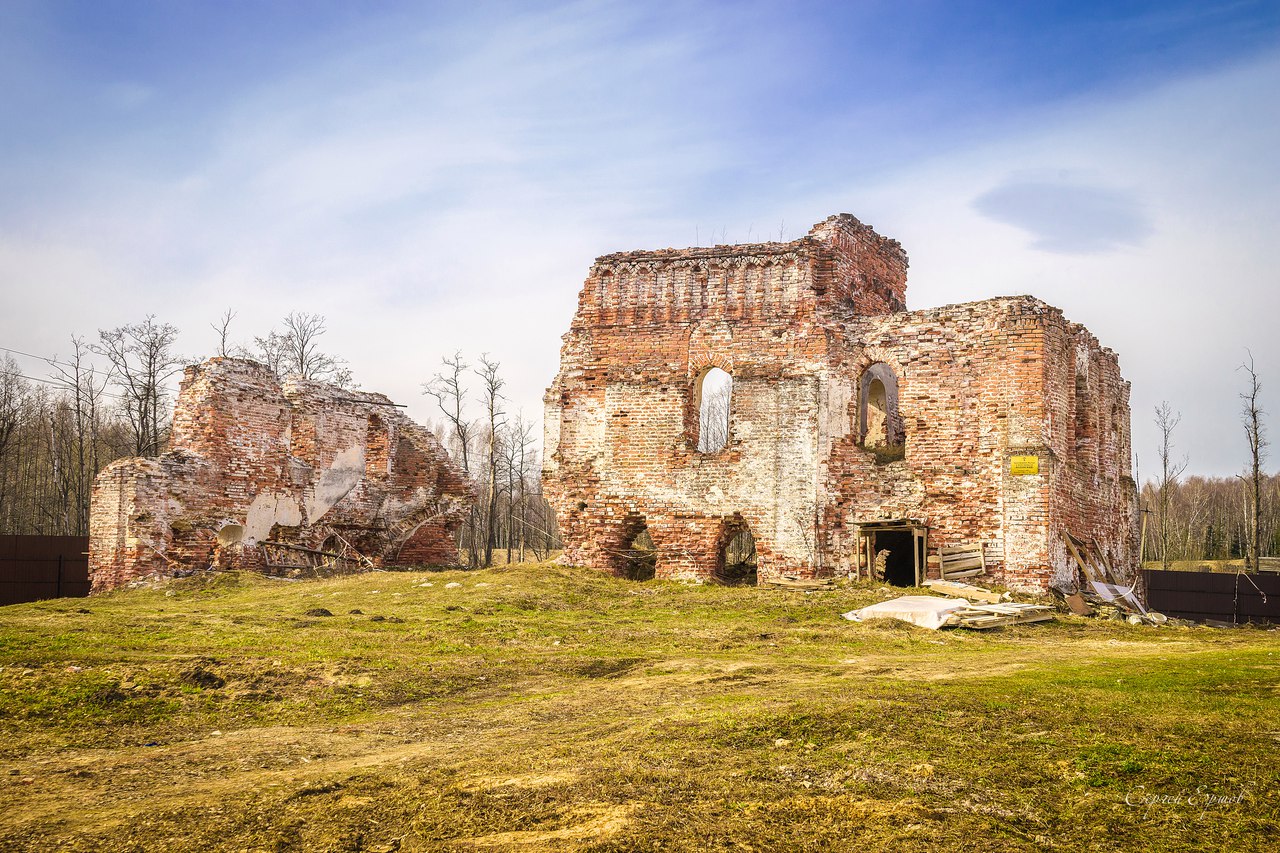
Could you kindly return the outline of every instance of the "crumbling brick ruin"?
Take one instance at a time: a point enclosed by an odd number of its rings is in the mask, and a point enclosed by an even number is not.
[[[389,564],[452,564],[458,559],[452,535],[470,498],[465,481],[433,434],[401,414],[383,395],[350,391],[295,378],[280,383],[268,367],[243,359],[215,358],[187,369],[176,405],[169,451],[160,457],[122,459],[107,467],[96,479],[91,503],[89,568],[94,593],[136,581],[206,568],[281,569],[287,566],[331,568],[336,558],[355,567]]]
[[[887,580],[904,585],[936,573],[939,546],[980,546],[988,581],[1041,591],[1055,578],[1076,575],[1065,534],[1091,544],[1120,571],[1137,563],[1136,490],[1131,474],[1129,390],[1115,354],[1059,311],[1030,296],[1007,297],[918,311],[906,311],[907,254],[850,215],[838,215],[793,242],[620,253],[597,258],[562,349],[561,370],[546,394],[544,491],[556,510],[568,560],[621,574],[699,580],[727,579],[736,573],[725,553],[749,531],[760,582],[781,577],[819,578],[880,568]],[[702,390],[713,367],[731,375],[727,442],[699,451],[700,434],[708,428]]]

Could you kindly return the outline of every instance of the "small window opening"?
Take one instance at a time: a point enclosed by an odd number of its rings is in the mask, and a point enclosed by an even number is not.
[[[732,376],[720,368],[711,368],[702,377],[699,389],[699,426],[697,450],[702,453],[714,453],[724,448],[728,442],[731,398],[732,390]]]
[[[1095,430],[1093,425],[1092,402],[1090,392],[1088,351],[1083,349],[1077,349],[1074,383],[1074,425],[1076,444],[1095,438]]]

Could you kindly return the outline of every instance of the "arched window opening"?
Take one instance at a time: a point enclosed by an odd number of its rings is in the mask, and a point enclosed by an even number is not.
[[[873,379],[868,388],[867,413],[867,430],[864,443],[869,447],[882,447],[888,444],[887,422],[888,414],[885,388],[883,382],[878,379]]]
[[[326,555],[335,556],[341,555],[345,549],[340,538],[337,534],[331,534],[320,544],[318,551]]]
[[[697,450],[702,453],[714,453],[724,448],[728,442],[732,385],[732,376],[720,368],[712,368],[703,374],[698,388],[699,402],[699,426]]]
[[[903,459],[905,454],[905,435],[898,405],[898,388],[896,376],[887,364],[877,362],[865,370],[860,381],[858,425],[860,438],[863,448],[873,453],[878,465]]]
[[[657,552],[656,546],[646,527],[642,527],[637,534],[633,537],[624,550],[621,571],[621,575],[628,580],[639,581],[652,580],[656,574]]]
[[[758,577],[758,564],[755,540],[749,530],[744,526],[729,537],[721,554],[719,580],[725,584],[736,585],[756,585]]]

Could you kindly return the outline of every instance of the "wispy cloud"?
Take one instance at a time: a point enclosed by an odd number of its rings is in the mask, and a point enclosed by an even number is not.
[[[1188,433],[1229,427],[1230,388],[1202,365],[1229,366],[1246,338],[1266,364],[1255,300],[1266,300],[1277,189],[1274,57],[1215,72],[1183,68],[1156,87],[1092,87],[1107,68],[1085,56],[1090,73],[1015,87],[1012,78],[1050,72],[1022,44],[1049,36],[1015,30],[983,34],[1017,52],[989,57],[978,42],[954,38],[966,16],[895,15],[871,6],[837,14],[736,4],[732,7],[586,3],[393,9],[383,17],[340,18],[334,29],[273,46],[243,21],[192,49],[201,62],[164,74],[178,47],[76,81],[75,62],[51,56],[59,36],[37,4],[21,59],[0,55],[0,71],[35,75],[30,97],[52,110],[0,143],[0,279],[5,291],[0,337],[33,351],[153,312],[183,329],[182,350],[195,355],[212,347],[210,324],[228,305],[241,311],[233,331],[246,341],[298,308],[328,315],[330,347],[350,359],[360,380],[410,404],[418,418],[435,417],[417,391],[443,353],[489,351],[505,364],[513,406],[536,414],[589,262],[605,251],[777,234],[783,221],[790,238],[830,213],[848,210],[904,242],[913,259],[909,300],[917,307],[1028,290],[1060,305],[1119,351],[1135,387],[1135,424],[1150,400],[1184,393],[1166,372],[1170,365],[1212,388],[1215,414],[1186,418]],[[190,38],[186,19],[156,37]],[[228,44],[254,46],[238,69]],[[1192,320],[1233,330],[1208,337]],[[1178,350],[1148,332],[1168,328]],[[1166,38],[1176,21],[1149,24]],[[1088,35],[1079,23],[1054,32]],[[263,32],[290,32],[276,19]]]
[[[1065,181],[1030,178],[1012,178],[974,199],[973,207],[992,220],[1017,227],[1033,235],[1032,247],[1046,251],[1070,254],[1087,254],[1108,251],[1122,246],[1139,244],[1153,231],[1141,202],[1134,194],[1115,189]]]
[[[1179,439],[1192,454],[1192,470],[1222,474],[1237,470],[1245,452],[1239,438],[1236,367],[1250,346],[1261,364],[1280,364],[1280,341],[1271,330],[1280,305],[1275,272],[1280,266],[1275,228],[1280,219],[1280,162],[1267,153],[1280,147],[1280,105],[1268,94],[1280,86],[1280,52],[1213,73],[1188,76],[1146,92],[1081,100],[1048,115],[1032,130],[967,148],[902,171],[872,187],[849,188],[875,223],[903,241],[912,257],[908,302],[921,307],[1011,293],[1032,293],[1059,307],[1119,353],[1124,374],[1133,384],[1134,446],[1141,460],[1151,459],[1156,440],[1150,412],[1163,399],[1184,413]],[[1274,387],[1266,392],[1269,410],[1276,410],[1280,401]]]

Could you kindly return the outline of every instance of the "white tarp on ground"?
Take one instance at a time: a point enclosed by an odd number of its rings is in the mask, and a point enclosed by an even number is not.
[[[1117,604],[1135,610],[1139,613],[1148,613],[1147,609],[1137,597],[1133,587],[1125,587],[1091,580],[1090,584],[1095,593],[1108,603]]]
[[[844,619],[861,622],[869,619],[884,618],[900,619],[922,627],[936,630],[948,624],[950,614],[954,611],[971,606],[965,599],[947,598],[932,596],[905,596],[866,607],[843,614]]]

